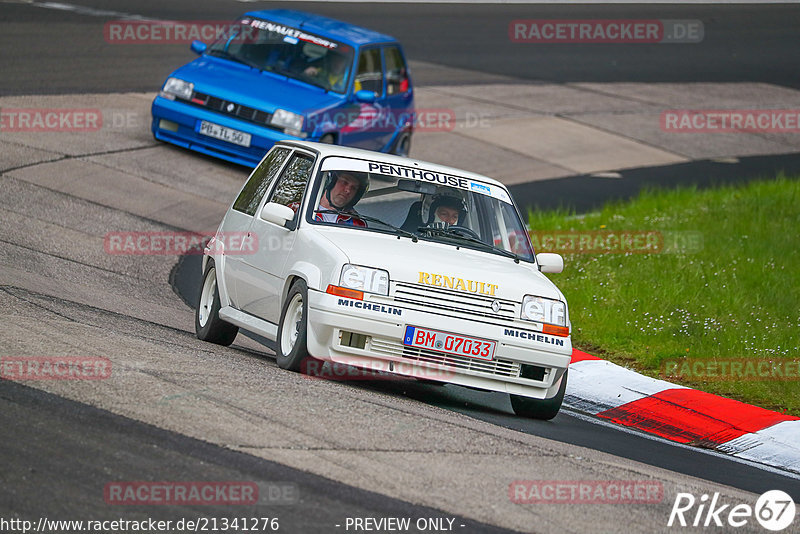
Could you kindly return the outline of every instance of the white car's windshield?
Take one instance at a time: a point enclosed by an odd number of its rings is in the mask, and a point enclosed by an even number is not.
[[[430,240],[517,258],[533,263],[533,254],[528,235],[505,189],[496,185],[465,178],[422,169],[339,157],[329,157],[324,160],[316,180],[316,185],[307,220],[312,223],[333,225],[362,230],[400,234],[416,240]]]
[[[291,27],[265,20],[245,18],[234,25],[232,29],[211,45],[206,54],[246,64],[252,67],[297,79],[330,91],[341,93],[345,92],[353,60],[353,50],[350,46]]]

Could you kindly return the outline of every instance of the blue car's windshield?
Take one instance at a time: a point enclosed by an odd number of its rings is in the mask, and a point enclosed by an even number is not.
[[[294,28],[262,19],[244,18],[235,24],[229,32],[221,37],[207,49],[207,54],[245,64],[251,67],[287,76],[333,92],[345,93],[353,61],[353,50],[350,46]]]

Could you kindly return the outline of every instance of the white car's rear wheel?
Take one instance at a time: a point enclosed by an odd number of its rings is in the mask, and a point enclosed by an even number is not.
[[[299,371],[304,360],[309,357],[307,349],[307,321],[308,313],[307,286],[303,280],[297,280],[290,289],[283,307],[279,326],[278,337],[277,364],[282,368],[294,371]]]
[[[220,302],[217,287],[216,270],[213,260],[209,260],[204,274],[202,286],[198,302],[195,308],[195,326],[198,339],[209,342],[226,346],[230,345],[234,340],[239,330],[237,326],[224,322],[219,318]]]

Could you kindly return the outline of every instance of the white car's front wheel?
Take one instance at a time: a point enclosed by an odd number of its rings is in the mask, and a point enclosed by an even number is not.
[[[281,368],[293,371],[299,371],[304,360],[309,357],[307,349],[307,321],[308,313],[307,286],[303,280],[297,280],[290,289],[283,306],[277,339],[278,339],[277,362]]]
[[[537,399],[511,394],[510,397],[512,407],[516,415],[526,417],[543,420],[549,420],[554,418],[560,410],[565,393],[567,381],[567,376],[568,370],[564,372],[558,392],[554,396],[548,399]]]
[[[239,330],[237,326],[225,322],[220,319],[218,314],[221,306],[218,293],[216,274],[216,270],[213,260],[209,260],[205,272],[198,302],[195,308],[195,326],[198,339],[225,346],[232,344]]]

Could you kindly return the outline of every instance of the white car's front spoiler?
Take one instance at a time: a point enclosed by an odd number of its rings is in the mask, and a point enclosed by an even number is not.
[[[475,322],[434,313],[420,311],[368,300],[356,301],[312,290],[308,293],[308,351],[316,358],[379,372],[386,372],[536,398],[550,398],[557,393],[564,371],[570,363],[572,349],[569,338],[561,338],[562,345],[546,351],[533,345],[547,345],[508,335],[504,326]],[[497,341],[494,359],[490,361],[464,357],[454,357],[428,350],[405,347],[402,342],[407,324],[415,326]],[[519,377],[522,364],[544,368],[541,380]],[[350,337],[348,333],[361,334],[365,337],[357,344],[342,342]]]

